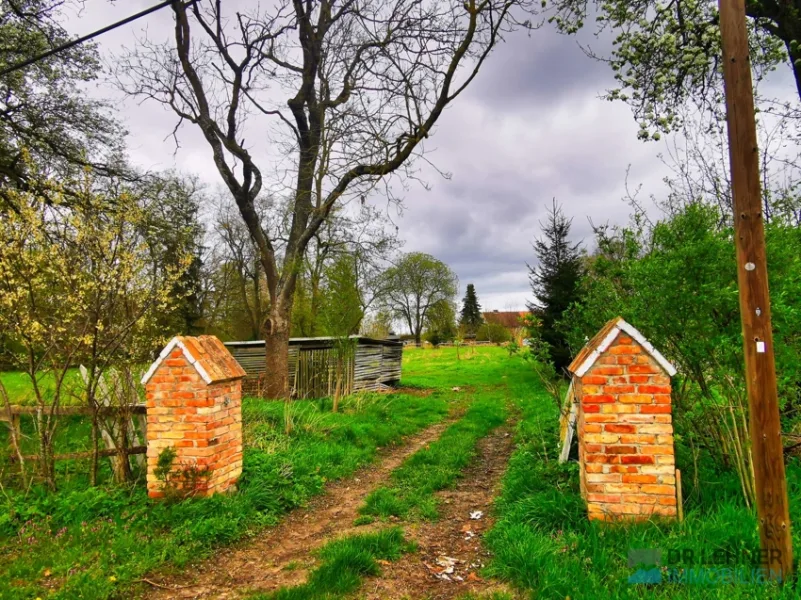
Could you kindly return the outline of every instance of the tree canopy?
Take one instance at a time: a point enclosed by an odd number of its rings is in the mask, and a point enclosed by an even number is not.
[[[429,312],[438,302],[452,302],[457,290],[457,277],[447,265],[430,255],[418,252],[403,255],[396,265],[386,270],[382,278],[382,298],[384,303],[396,316],[404,321],[419,345]]]
[[[41,175],[65,177],[77,167],[91,166],[96,174],[116,173],[121,167],[122,130],[114,120],[107,104],[90,98],[81,91],[81,85],[96,79],[100,70],[100,63],[95,44],[85,43],[57,53],[20,70],[0,76],[0,191],[0,201],[11,202],[7,186],[46,189],[40,186]],[[78,0],[2,0],[0,4],[0,68],[11,66],[55,47],[72,38],[59,22],[64,10],[78,6]]]
[[[608,62],[614,72],[618,86],[608,92],[607,98],[623,100],[630,105],[640,125],[640,138],[659,139],[660,133],[675,131],[682,126],[682,109],[689,100],[702,109],[717,109],[722,106],[722,74],[720,64],[721,49],[717,1],[703,0],[547,0],[542,3],[545,12],[561,32],[575,33],[594,17],[600,33],[614,34],[612,54],[597,56]],[[784,63],[792,67],[799,97],[801,93],[801,9],[798,3],[779,0],[746,0],[752,62],[757,80]]]

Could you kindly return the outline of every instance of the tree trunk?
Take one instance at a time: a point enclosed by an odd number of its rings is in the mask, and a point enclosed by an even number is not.
[[[52,456],[52,442],[50,438],[50,419],[45,419],[41,406],[37,412],[37,427],[39,436],[40,456],[41,454],[40,467],[43,480],[47,488],[51,491],[55,491],[56,488],[55,483],[54,466]]]
[[[266,368],[264,382],[263,395],[267,398],[284,399],[289,397],[289,343],[291,320],[291,308],[282,303],[278,303],[270,309],[270,315],[265,327],[264,335]]]

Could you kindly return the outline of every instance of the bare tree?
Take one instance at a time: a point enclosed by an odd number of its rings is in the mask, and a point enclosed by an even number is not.
[[[154,99],[171,107],[180,120],[197,126],[210,146],[218,172],[234,199],[260,255],[271,303],[264,329],[267,368],[266,395],[284,398],[288,391],[288,343],[294,292],[306,247],[337,205],[366,195],[392,173],[411,175],[412,159],[423,155],[423,144],[445,108],[470,84],[505,31],[532,25],[517,19],[537,4],[531,0],[281,0],[267,9],[258,7],[239,12],[224,12],[222,0],[201,0],[190,6],[177,1],[173,6],[176,20],[174,45],[143,42],[121,60],[120,71],[126,78],[121,87],[136,96]],[[269,231],[264,230],[253,204],[269,183],[286,186],[291,208],[291,220],[287,240],[280,247]],[[259,153],[272,152],[286,166],[284,177],[268,183],[269,173],[244,135],[265,142]],[[261,128],[245,127],[249,117],[267,123]]]
[[[258,249],[254,247],[247,229],[234,206],[226,199],[221,198],[215,217],[213,228],[214,234],[223,243],[225,260],[224,271],[230,271],[230,283],[233,288],[225,291],[236,294],[246,314],[250,339],[259,339],[269,308],[269,300],[266,288],[266,281],[264,269],[259,257]],[[254,206],[258,214],[263,217],[271,208],[272,201],[265,201],[263,197],[259,197]]]

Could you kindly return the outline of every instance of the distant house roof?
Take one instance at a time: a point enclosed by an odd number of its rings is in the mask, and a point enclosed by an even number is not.
[[[528,311],[506,311],[504,312],[496,311],[482,313],[485,322],[494,324],[498,324],[508,328],[515,328],[520,327],[520,318],[528,314]]]
[[[620,317],[616,317],[605,324],[597,334],[587,342],[568,367],[568,371],[579,377],[583,376],[609,347],[621,331],[626,333],[633,339],[671,376],[675,375],[678,370],[635,328]]]
[[[142,378],[142,385],[146,384],[161,364],[177,347],[181,349],[186,361],[193,366],[201,377],[207,384],[245,377],[246,373],[219,339],[214,336],[200,336],[196,337],[184,336],[177,336],[170,341],[150,368]]]

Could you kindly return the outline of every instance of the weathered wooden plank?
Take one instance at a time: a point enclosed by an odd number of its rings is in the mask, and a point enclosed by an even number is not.
[[[335,338],[292,338],[289,344],[289,377],[296,397],[304,398],[331,395],[335,392],[337,363],[333,350]],[[341,393],[348,393],[354,390],[378,387],[382,383],[393,383],[400,380],[403,343],[392,340],[373,340],[368,338],[353,336],[357,343],[353,357],[348,359]],[[248,374],[248,379],[257,378],[265,373],[264,343],[233,343],[226,344],[233,355]]]

